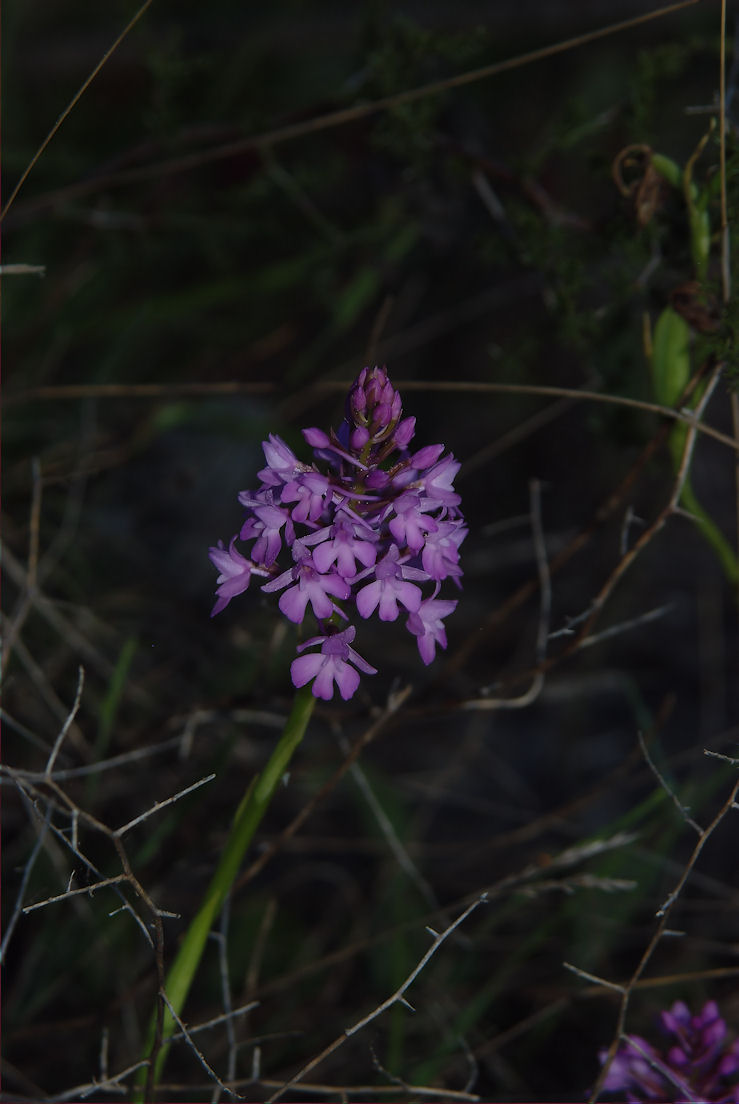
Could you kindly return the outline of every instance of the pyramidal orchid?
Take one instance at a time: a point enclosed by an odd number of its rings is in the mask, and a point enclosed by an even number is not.
[[[302,434],[313,451],[313,463],[302,463],[283,440],[272,434],[263,444],[266,466],[258,474],[259,488],[237,496],[246,513],[241,529],[226,548],[221,541],[208,552],[218,572],[214,617],[257,578],[264,593],[279,593],[278,606],[287,619],[301,625],[310,610],[319,632],[298,646],[298,655],[291,665],[291,678],[297,688],[310,683],[314,697],[332,699],[335,686],[346,701],[355,694],[362,674],[377,672],[352,646],[357,630],[353,620],[377,616],[383,622],[403,618],[425,664],[433,662],[436,646],[447,647],[444,619],[456,608],[457,600],[437,597],[446,579],[460,587],[459,549],[467,531],[453,481],[461,465],[440,444],[411,450],[416,418],[403,416],[401,398],[382,367],[364,368],[349,390],[339,431],[308,428]]]
[[[641,1036],[627,1036],[617,1052],[609,1068],[603,1087],[604,1091],[619,1093],[619,1098],[630,1102],[700,1102],[704,1104],[739,1104],[739,1040],[730,1041],[727,1025],[720,1015],[715,1001],[708,1001],[699,1014],[693,1016],[684,1001],[676,1001],[670,1010],[660,1013],[660,1026],[666,1039],[666,1046],[659,1050]],[[605,1050],[600,1057],[605,1060]]]

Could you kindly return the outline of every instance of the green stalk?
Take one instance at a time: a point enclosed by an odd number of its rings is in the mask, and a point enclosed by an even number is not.
[[[692,371],[690,348],[691,334],[688,322],[668,306],[662,311],[654,330],[651,363],[653,386],[656,400],[666,406],[675,406],[688,385]],[[704,537],[712,547],[720,562],[728,580],[735,587],[739,581],[739,564],[735,553],[719,528],[698,501],[687,475],[681,494],[680,503],[690,514]],[[676,424],[670,432],[669,446],[675,471],[680,470],[688,432],[687,424]],[[694,409],[705,389],[701,384],[694,393],[689,404]]]
[[[727,579],[735,588],[739,584],[739,564],[736,556],[729,542],[715,523],[698,501],[692,488],[689,480],[687,480],[681,494],[680,503],[690,514],[705,538],[711,545],[722,566]]]
[[[315,702],[309,685],[296,692],[293,707],[279,741],[262,773],[252,780],[237,809],[227,843],[217,868],[199,909],[192,921],[166,978],[165,989],[169,1001],[176,1014],[180,1016],[204,950],[208,935],[238,874],[245,853],[264,814],[306,730]],[[160,1079],[170,1044],[167,1038],[177,1026],[169,1008],[164,1006],[162,1041],[154,1060],[153,1086]],[[144,1055],[148,1058],[152,1055],[157,1034],[157,1014],[156,1009],[150,1023]],[[134,1101],[138,1104],[144,1101],[148,1067],[143,1067],[138,1073]]]

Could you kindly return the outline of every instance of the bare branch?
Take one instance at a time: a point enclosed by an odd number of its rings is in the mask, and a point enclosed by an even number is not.
[[[217,939],[221,995],[223,1004],[228,1050],[226,1078],[231,1085],[236,1079],[237,1046],[232,1011],[231,991],[229,977],[228,954],[228,940],[231,900],[230,892],[226,896],[221,913],[221,928],[218,933],[212,932],[211,936]],[[221,1097],[222,1090],[220,1085],[215,1085],[211,1099],[211,1104],[218,1104]]]
[[[639,616],[612,626],[595,634],[587,636],[580,641],[578,645],[579,650],[583,650],[601,643],[605,640],[609,639],[658,620],[672,611],[674,604],[670,603],[650,610]]]
[[[209,1076],[220,1088],[231,1096],[237,1099],[244,1099],[236,1091],[228,1087],[218,1076],[210,1066],[200,1050],[193,1041],[190,1033],[177,1013],[171,1004],[163,989],[160,994],[170,1013],[180,1029],[181,1032],[200,1064]]]
[[[71,710],[60,732],[49,756],[44,774],[44,779],[48,781],[51,777],[54,764],[68,731],[75,718],[80,706],[85,674],[84,669],[81,665],[78,669],[78,682],[74,702]]]
[[[713,751],[708,749],[704,749],[704,755],[718,759],[727,762],[733,766],[739,766],[739,758],[733,758]]]
[[[7,923],[0,947],[0,963],[4,962],[6,951],[16,925],[21,915],[24,910],[22,904],[31,874],[37,858],[44,843],[49,827],[51,815],[51,807],[47,806],[46,812],[31,853],[25,864],[13,911]]]
[[[104,1081],[97,1080],[76,1086],[59,1094],[46,1098],[49,1104],[66,1101],[73,1101],[77,1099],[83,1099],[94,1092],[105,1091],[112,1091],[123,1093],[127,1091],[126,1087],[120,1084],[147,1063],[139,1061]]]
[[[241,1015],[244,1015],[260,1006],[260,1001],[251,1001],[236,1008],[212,1018],[204,1022],[188,1028],[188,1032],[190,1036],[194,1035],[198,1033],[229,1022]],[[165,1037],[166,1041],[175,1041],[184,1037],[184,1032],[180,1031],[172,1034]]]
[[[114,836],[120,838],[133,827],[157,812],[211,781],[216,777],[215,772],[211,774],[200,779],[200,780],[161,802],[156,802],[146,811],[114,831]]]
[[[589,1104],[595,1104],[599,1096],[623,1035],[630,997],[633,990],[647,966],[658,944],[666,931],[669,914],[686,883],[707,841],[733,806],[739,789],[739,781],[737,781],[726,800],[712,821],[700,836],[677,884],[665,903],[657,912],[658,924],[641,957],[639,962],[630,979],[623,989],[615,1034],[597,1080],[589,1098]]]
[[[661,773],[652,759],[650,755],[645,741],[642,732],[638,731],[637,735],[640,747],[647,763],[650,769],[658,781],[660,785],[671,799],[683,818],[696,832],[700,836],[703,830],[699,824],[690,817],[688,808],[682,804]]]
[[[172,749],[178,747],[181,741],[181,736],[170,738],[159,743],[133,749],[127,752],[78,767],[61,769],[57,771],[53,771],[50,777],[55,782],[67,781],[72,779],[87,777],[131,764]],[[14,768],[13,773],[15,777],[31,783],[44,781],[47,776],[47,772],[28,771]]]
[[[93,884],[75,889],[68,888],[63,894],[56,895],[30,905],[24,907],[22,911],[26,914],[55,903],[77,896],[83,895],[92,896],[96,890],[129,881],[127,874],[122,874],[104,879]]]
[[[271,1104],[280,1099],[289,1088],[301,1081],[305,1075],[309,1073],[340,1047],[349,1038],[361,1030],[394,1004],[401,1003],[413,1009],[403,995],[448,937],[483,903],[487,902],[487,894],[482,894],[468,906],[460,916],[441,933],[436,935],[431,946],[398,989],[371,1012],[345,1031],[318,1055],[309,1062],[268,1099],[267,1104]]]
[[[564,968],[570,971],[585,980],[591,981],[601,988],[605,988],[623,994],[625,991],[626,986],[611,982],[606,979],[582,969],[566,961],[562,963]]]

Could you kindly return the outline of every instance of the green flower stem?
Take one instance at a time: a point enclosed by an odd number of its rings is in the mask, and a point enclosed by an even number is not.
[[[711,545],[722,566],[727,579],[735,587],[739,586],[739,565],[737,557],[728,541],[712,519],[703,508],[697,499],[689,481],[686,481],[681,494],[680,503],[690,514],[705,538]]]
[[[691,356],[691,330],[686,320],[668,306],[662,311],[655,326],[652,344],[651,361],[653,387],[657,401],[667,406],[676,406],[690,381],[692,371]],[[720,562],[727,578],[735,588],[739,582],[739,564],[735,553],[719,528],[698,501],[688,477],[682,490],[680,503],[692,516],[702,534],[712,547]],[[688,431],[687,425],[674,425],[669,438],[669,446],[675,471],[681,468]],[[701,384],[695,391],[689,403],[691,409],[697,405],[706,388]]]
[[[229,837],[217,868],[199,909],[192,921],[166,978],[165,989],[169,1001],[177,1016],[181,1013],[204,950],[208,935],[238,874],[245,853],[306,729],[316,701],[308,685],[297,692],[292,709],[280,739],[262,773],[252,780],[237,809]],[[170,1044],[166,1037],[177,1027],[169,1008],[165,1006],[162,1033],[163,1041],[155,1059],[153,1085],[160,1079]],[[144,1100],[148,1069],[143,1066],[138,1075],[138,1085],[134,1099],[139,1104]],[[151,1054],[156,1036],[157,1016],[155,1012],[150,1024],[144,1056]]]

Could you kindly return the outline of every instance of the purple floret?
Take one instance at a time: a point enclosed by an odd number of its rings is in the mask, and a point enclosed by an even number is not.
[[[405,567],[398,563],[399,553],[397,546],[392,544],[387,554],[374,568],[374,580],[360,589],[356,597],[356,608],[363,618],[369,618],[379,605],[379,619],[385,621],[395,620],[399,616],[398,601],[409,611],[414,611],[419,608],[422,598],[421,588],[409,581],[408,577],[424,578],[423,573],[415,569]]]
[[[325,572],[335,566],[341,576],[348,580],[353,579],[358,571],[376,564],[377,554],[373,531],[362,523],[358,523],[345,516],[339,515],[334,524],[319,531],[306,539],[306,543],[313,543],[320,539],[320,543],[316,543],[313,552],[314,562],[319,571]],[[357,567],[358,562],[362,567]]]
[[[254,566],[252,562],[244,558],[234,547],[236,537],[230,543],[229,548],[225,549],[222,541],[218,541],[218,546],[209,548],[209,557],[220,573],[217,579],[217,600],[211,613],[211,617],[222,611],[233,597],[245,591],[248,587]]]
[[[339,574],[332,572],[324,574],[317,571],[310,556],[307,555],[293,567],[262,587],[265,592],[271,592],[282,589],[289,583],[293,584],[280,597],[279,606],[284,615],[295,624],[303,621],[309,602],[317,619],[324,620],[331,617],[335,608],[331,595],[340,599],[348,599],[350,592],[349,584]]]
[[[447,648],[447,639],[443,619],[453,612],[457,605],[457,601],[432,598],[423,600],[417,611],[410,613],[407,623],[408,630],[416,635],[419,653],[424,663],[428,666],[435,657],[435,650],[437,642],[443,649]]]
[[[300,687],[313,679],[313,695],[328,701],[333,697],[335,682],[343,699],[347,700],[352,697],[359,685],[360,677],[355,667],[367,674],[375,674],[377,670],[364,660],[350,645],[355,635],[355,628],[350,625],[344,631],[325,637],[314,637],[297,648],[302,653],[306,648],[321,644],[320,651],[300,655],[291,663],[291,676],[295,686]]]

